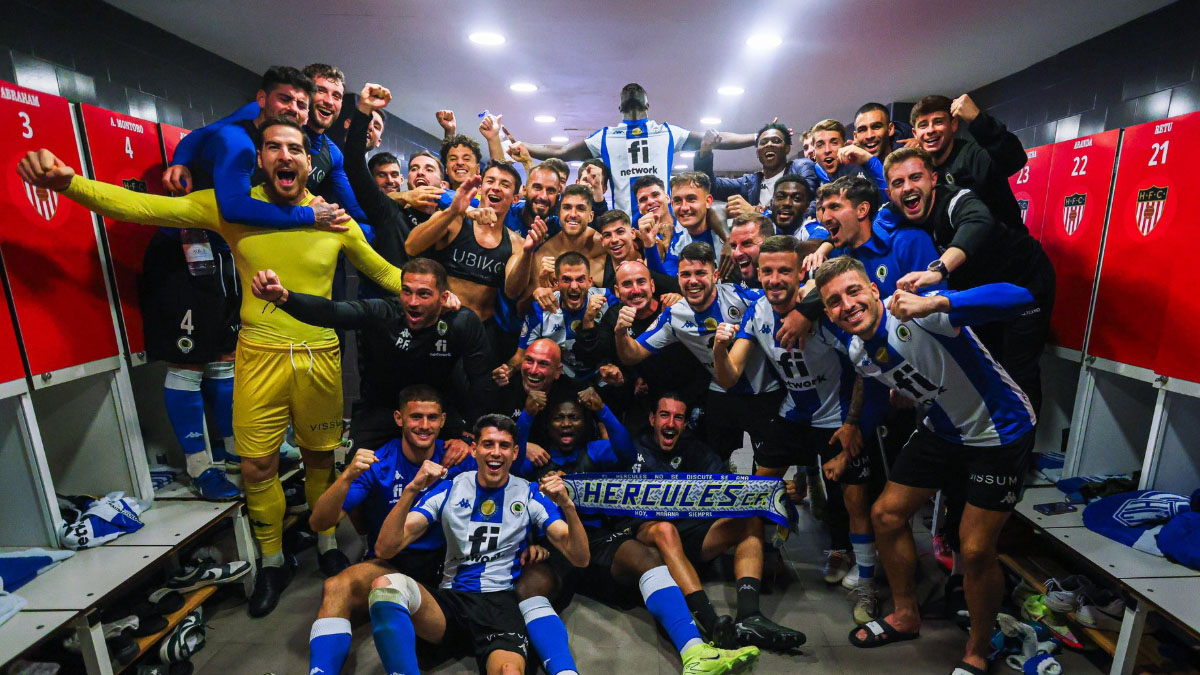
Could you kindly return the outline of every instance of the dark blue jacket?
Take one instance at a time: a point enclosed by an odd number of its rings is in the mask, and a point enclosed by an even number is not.
[[[694,160],[694,170],[705,173],[712,184],[711,193],[714,199],[723,201],[736,194],[741,195],[749,204],[758,206],[762,185],[765,179],[763,170],[747,173],[738,178],[715,177],[714,171],[713,153],[698,153]],[[801,157],[790,161],[780,176],[794,173],[803,176],[807,184],[810,197],[815,195],[818,184],[818,177],[815,163],[808,159]],[[761,206],[770,206],[768,203]]]

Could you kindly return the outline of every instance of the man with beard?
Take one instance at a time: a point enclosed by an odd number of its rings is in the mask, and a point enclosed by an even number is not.
[[[367,163],[368,170],[379,189],[387,195],[405,189],[405,179],[399,159],[393,154],[385,151],[381,151],[372,156]],[[354,179],[350,174],[349,161],[346,165],[347,175],[353,188],[356,184]]]
[[[760,248],[765,238],[776,235],[772,222],[764,216],[751,211],[734,219],[730,232],[728,243],[730,248],[729,254],[733,260],[735,268],[729,280],[739,283],[746,288],[761,288],[757,275],[757,264]]]
[[[254,297],[271,302],[303,323],[335,329],[360,331],[361,386],[359,399],[354,403],[351,419],[352,439],[358,447],[377,448],[393,438],[396,430],[392,417],[394,401],[399,392],[410,385],[429,384],[437,388],[443,401],[462,401],[461,406],[452,406],[443,426],[450,451],[466,453],[466,447],[458,447],[471,419],[476,419],[488,410],[491,348],[479,318],[466,308],[447,311],[445,305],[449,293],[446,271],[439,263],[425,258],[415,258],[404,265],[400,296],[341,302],[289,290],[272,270],[258,271],[253,282]],[[461,367],[468,386],[465,398],[454,391],[454,373]]]
[[[706,636],[719,648],[728,649],[740,644],[787,652],[803,645],[807,639],[803,633],[776,624],[761,614],[759,600],[763,560],[763,520],[757,517],[734,517],[717,519],[683,518],[666,521],[634,521],[638,540],[657,549],[685,597],[686,602]],[[658,398],[650,420],[650,428],[635,438],[636,457],[631,470],[636,473],[720,473],[723,467],[721,461],[707,445],[685,433],[687,405],[677,394],[667,393]],[[737,617],[718,616],[702,586],[694,565],[707,563],[732,549],[733,565],[737,591]]]
[[[754,646],[728,652],[704,644],[681,591],[657,551],[634,538],[633,525],[639,522],[623,518],[613,526],[595,516],[581,518],[588,535],[591,557],[586,568],[574,567],[562,554],[552,553],[547,562],[524,569],[515,586],[531,639],[549,675],[578,672],[567,641],[567,631],[553,605],[566,606],[578,589],[588,596],[625,607],[633,586],[639,587],[644,604],[671,639],[683,659],[684,673],[722,673],[753,666],[759,652]],[[598,471],[622,471],[635,460],[633,440],[594,390],[580,392],[578,401],[564,400],[546,411],[550,419],[546,448],[551,460],[537,469],[526,463],[525,469],[536,477]],[[587,431],[592,422],[584,407],[605,426],[609,439],[588,440]],[[529,428],[525,413],[518,424],[521,429]]]
[[[622,364],[633,365],[649,358],[671,344],[682,343],[705,367],[710,375],[715,375],[711,342],[719,324],[739,322],[747,310],[762,295],[762,291],[745,289],[735,284],[718,283],[712,250],[707,243],[697,242],[686,246],[681,253],[678,277],[685,301],[665,308],[655,323],[635,339],[629,331],[638,311],[632,307],[621,308],[615,325],[616,349]],[[779,383],[766,365],[760,352],[749,357],[743,376],[731,387],[723,387],[714,380],[710,383],[704,420],[709,443],[724,462],[742,445],[743,433],[748,432],[756,451],[767,439],[762,435],[783,395]]]
[[[628,214],[620,210],[610,210],[599,217],[597,228],[600,232],[602,246],[609,252],[604,265],[602,286],[612,292],[616,283],[616,271],[625,261],[642,261],[649,270],[657,294],[670,293],[679,293],[677,278],[664,272],[657,245],[653,241],[651,232],[635,229],[631,225]]]
[[[916,142],[912,140],[912,130],[903,122],[899,123],[905,127],[902,131],[891,118],[887,107],[879,103],[869,102],[860,107],[856,112],[853,125],[853,141],[855,145],[864,149],[882,161],[894,150],[900,147],[910,147]]]
[[[510,372],[518,368],[523,361],[525,350],[531,342],[543,338],[552,339],[561,349],[563,374],[581,384],[592,379],[595,372],[585,366],[574,353],[573,348],[585,312],[592,315],[602,314],[606,305],[605,290],[594,287],[587,259],[576,251],[569,251],[556,258],[553,268],[556,282],[553,309],[548,310],[536,302],[525,319],[517,351],[501,369],[506,368]]]
[[[782,477],[792,465],[811,466],[820,455],[827,479],[838,482],[848,516],[848,539],[846,516],[839,513],[838,523],[830,523],[832,551],[854,550],[861,580],[856,588],[855,620],[863,624],[876,616],[877,604],[872,584],[875,560],[874,540],[870,526],[871,495],[869,483],[875,444],[862,441],[873,436],[872,432],[887,403],[888,391],[871,381],[865,386],[857,378],[839,336],[826,325],[819,325],[800,348],[784,348],[776,336],[781,318],[795,310],[802,277],[802,259],[816,244],[805,245],[786,235],[767,238],[756,261],[765,294],[745,315],[740,325],[723,324],[718,327],[713,348],[717,382],[730,387],[741,376],[748,354],[761,349],[788,391],[770,428],[776,440],[755,457],[756,475]]]
[[[589,227],[593,217],[591,194],[587,185],[570,185],[563,194],[558,217],[562,229],[559,233],[549,237],[542,246],[526,255],[523,250],[515,253],[513,266],[507,272],[505,292],[509,298],[525,298],[539,287],[553,286],[557,277],[557,259],[567,252],[575,252],[583,257],[588,266],[587,275],[589,279],[602,277],[606,253],[595,231]],[[535,168],[533,175],[553,174],[547,170]],[[532,202],[532,198],[526,201],[527,206]]]
[[[932,95],[919,99],[909,114],[919,146],[931,156],[940,183],[970,189],[984,202],[1001,224],[1019,231],[1026,231],[1019,207],[1008,179],[1025,165],[1028,159],[1020,140],[1016,135],[1008,131],[1003,123],[980,109],[967,94],[952,101],[946,96]],[[961,119],[974,140],[955,137]]]
[[[445,417],[441,397],[428,385],[412,385],[400,391],[392,423],[401,436],[379,446],[361,446],[334,483],[318,500],[308,521],[314,532],[332,527],[361,506],[367,533],[367,560],[350,566],[325,581],[320,609],[310,632],[309,672],[336,675],[341,673],[351,647],[351,619],[366,612],[371,582],[383,575],[399,571],[424,584],[433,585],[439,582],[446,541],[439,531],[431,531],[391,559],[382,559],[374,556],[374,544],[385,519],[405,487],[416,476],[426,459],[448,468],[448,477],[477,468],[475,460],[464,451],[457,459],[451,459],[439,436]]]
[[[890,228],[872,225],[879,208],[879,193],[869,181],[860,177],[844,177],[821,186],[817,194],[817,214],[830,234],[830,240],[822,245],[822,251],[832,247],[831,256],[850,255],[862,262],[871,281],[879,288],[881,297],[890,297],[895,291],[897,281],[908,273],[925,271],[930,263],[939,257],[929,232],[917,227]],[[946,288],[943,280],[928,286],[924,290],[940,290]]]
[[[304,74],[313,80],[316,90],[305,129],[310,141],[312,156],[312,170],[309,177],[309,189],[315,194],[336,202],[361,224],[369,221],[359,205],[344,170],[344,157],[342,151],[326,133],[340,115],[344,96],[345,78],[340,68],[315,62],[304,69]],[[373,238],[368,230],[368,239]]]
[[[480,193],[482,203],[500,213],[508,211],[521,184],[520,175],[507,163],[491,162],[481,178],[477,176],[471,179],[457,191],[449,208],[440,211],[412,230],[405,242],[405,249],[410,256],[423,255],[442,263],[448,273],[450,290],[483,321],[495,352],[494,363],[502,362],[512,352],[514,340],[510,339],[495,317],[499,294],[504,290],[506,273],[511,276],[517,254],[534,250],[545,234],[545,225],[538,219],[524,239],[496,220],[475,222],[466,216],[471,199]]]
[[[293,572],[282,553],[282,523],[286,504],[278,475],[279,449],[291,419],[306,467],[305,492],[312,506],[332,482],[332,450],[341,444],[342,386],[338,341],[332,330],[314,328],[256,302],[243,302],[234,383],[233,428],[246,490],[247,509],[262,552],[262,564],[249,605],[251,616],[264,616],[274,609]],[[80,177],[45,149],[23,158],[18,173],[37,187],[53,189],[93,211],[115,220],[171,227],[195,227],[217,231],[230,245],[247,296],[256,270],[274,268],[290,279],[296,290],[328,298],[339,253],[345,253],[350,262],[383,287],[399,294],[401,273],[373,251],[355,223],[347,221],[348,232],[327,232],[306,228],[271,230],[231,223],[221,218],[214,193],[206,189],[176,198],[142,194]],[[251,193],[255,198],[291,206],[307,205],[314,199],[305,188],[309,170],[308,139],[298,123],[286,117],[265,122],[260,129],[259,164],[267,181]],[[337,548],[333,530],[318,533],[318,548],[321,553]]]
[[[922,148],[904,148],[889,155],[885,168],[889,179],[892,202],[882,210],[888,219],[901,225],[922,228],[931,235],[942,255],[928,265],[926,270],[909,272],[896,281],[897,288],[911,292],[921,291],[945,280],[952,289],[961,290],[996,282],[1013,283],[1028,290],[1036,299],[1036,306],[1020,316],[980,331],[979,335],[993,355],[1029,397],[1036,412],[1041,404],[1040,359],[1049,330],[1055,294],[1055,273],[1051,263],[1038,242],[1022,230],[1011,229],[998,222],[983,201],[970,190],[951,185],[939,184],[931,156]]]
[[[1003,575],[997,560],[998,537],[1016,504],[1032,454],[1036,415],[1027,397],[966,326],[1015,316],[1035,303],[1032,293],[1016,285],[1001,283],[921,296],[899,290],[884,304],[860,262],[846,255],[824,263],[814,276],[830,321],[852,336],[848,348],[851,361],[863,377],[870,377],[915,399],[927,417],[905,444],[892,468],[887,485],[873,507],[872,522],[896,608],[892,614],[852,630],[848,638],[855,647],[878,647],[919,637],[921,620],[914,580],[916,552],[909,520],[940,488],[964,491],[966,504],[959,530],[962,543],[965,588],[971,628],[964,656],[952,671],[958,675],[981,675],[987,672],[990,636],[1004,591]]]
[[[637,83],[629,83],[621,90],[619,108],[623,116],[622,124],[603,127],[583,140],[564,145],[525,144],[528,151],[535,158],[544,159],[554,157],[564,160],[582,160],[591,157],[602,158],[608,166],[613,182],[614,208],[625,210],[636,220],[640,215],[633,191],[633,183],[641,176],[655,176],[664,181],[669,179],[675,151],[692,151],[700,149],[701,137],[675,125],[659,123],[646,117],[649,105],[645,89]],[[753,134],[720,133],[721,139],[714,147],[718,149],[737,149],[750,146],[756,141]]]
[[[380,110],[371,115],[368,127],[365,132],[366,136],[366,144],[367,152],[377,149],[381,146],[385,123],[384,115]],[[346,119],[343,126],[348,132],[350,125],[350,120]],[[394,162],[398,166],[400,162]]]
[[[651,404],[656,396],[668,390],[682,391],[689,401],[700,401],[711,378],[683,344],[671,344],[654,357],[629,368],[623,368],[616,350],[615,329],[618,314],[625,307],[633,307],[634,315],[630,329],[634,334],[641,334],[658,319],[663,306],[657,296],[657,279],[641,260],[619,262],[615,270],[613,291],[620,302],[596,317],[592,312],[585,313],[574,347],[577,358],[598,372],[605,385],[600,390],[607,404],[619,411],[628,426],[635,431],[643,427]],[[623,211],[614,210],[609,214],[618,214],[627,219]],[[671,278],[677,289],[679,282]]]
[[[760,212],[771,204],[778,182],[785,176],[789,175],[802,177],[811,195],[817,187],[817,176],[814,163],[805,157],[798,157],[789,161],[787,157],[791,151],[792,134],[785,124],[774,122],[767,124],[758,131],[755,142],[758,159],[763,169],[737,178],[715,177],[712,146],[716,139],[706,135],[694,160],[694,170],[704,173],[711,181],[713,199],[726,201],[726,215],[731,219],[756,210]]]
[[[775,189],[769,208],[764,214],[770,217],[778,233],[791,235],[802,241],[813,239],[828,239],[829,233],[816,222],[805,222],[810,216],[812,212],[810,205],[813,193],[808,186],[808,182],[802,175],[790,174],[782,177],[776,182]]]
[[[836,120],[826,119],[812,126],[812,144],[819,184],[823,184],[847,175],[857,175],[869,178],[878,186],[881,192],[887,192],[881,160],[864,149],[846,142],[846,131],[844,125]]]

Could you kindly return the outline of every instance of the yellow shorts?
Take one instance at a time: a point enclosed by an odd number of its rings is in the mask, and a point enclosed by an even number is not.
[[[343,399],[340,351],[337,342],[311,347],[303,344],[289,345],[260,345],[240,338],[236,353],[233,408],[233,427],[237,453],[243,457],[255,458],[268,456],[278,451],[284,439],[289,421],[293,424],[296,443],[302,449],[314,451],[331,451],[340,444],[343,424]]]

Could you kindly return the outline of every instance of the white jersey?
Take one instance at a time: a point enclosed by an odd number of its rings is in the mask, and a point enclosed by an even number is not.
[[[962,327],[957,336],[949,314],[935,313],[927,317],[902,322],[885,309],[883,315],[884,325],[867,341],[855,336],[849,343],[850,360],[864,377],[872,377],[915,400],[926,414],[924,424],[936,435],[955,444],[971,446],[994,446],[1012,443],[1033,429],[1036,418],[1027,396],[990,354],[969,327]]]
[[[520,572],[520,556],[527,547],[530,529],[534,526],[544,530],[554,521],[562,519],[560,510],[532,484],[516,476],[510,476],[506,485],[495,490],[478,486],[476,470],[440,482],[428,490],[412,510],[427,517],[431,525],[441,524],[447,543],[442,588],[478,593],[511,590]]]
[[[655,175],[668,185],[676,151],[683,145],[691,133],[684,128],[647,119],[637,120],[627,120],[616,126],[603,127],[586,138],[585,143],[593,157],[599,157],[609,168],[612,178],[613,208],[628,212],[635,224],[638,218],[638,211],[632,189],[633,182],[641,176]]]
[[[758,346],[751,353],[765,354],[787,390],[787,395],[781,402],[779,415],[789,420],[819,428],[835,428],[841,426],[849,409],[856,374],[848,359],[846,348],[823,322],[817,322],[812,333],[807,336],[803,350],[793,348],[784,350],[776,337],[782,323],[782,317],[776,313],[764,295],[748,309],[742,321],[737,337],[753,341]]]
[[[685,300],[664,308],[657,320],[636,341],[653,354],[676,342],[680,342],[716,377],[712,347],[715,331],[720,323],[740,324],[749,307],[763,295],[761,290],[744,288],[738,284],[721,283],[716,285],[716,298],[707,309],[697,313]],[[752,394],[778,390],[779,383],[767,367],[761,351],[755,351],[747,359],[742,376],[733,388],[726,390],[713,380],[710,384],[711,391]]]
[[[525,318],[518,344],[521,349],[527,349],[529,344],[538,339],[549,338],[559,345],[561,351],[563,372],[568,377],[574,379],[588,379],[593,372],[586,368],[573,353],[573,346],[587,308],[586,304],[575,313],[565,308],[560,291],[556,291],[552,293],[560,308],[552,312],[546,312],[536,301],[531,311]],[[590,299],[594,295],[606,296],[606,289],[593,287],[588,289],[586,298]],[[606,303],[597,318],[597,323],[607,310]]]

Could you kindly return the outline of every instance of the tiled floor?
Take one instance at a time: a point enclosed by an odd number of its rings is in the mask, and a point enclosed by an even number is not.
[[[792,536],[784,555],[795,580],[785,591],[763,597],[763,610],[776,621],[806,632],[809,641],[800,656],[763,654],[755,673],[807,673],[837,675],[879,672],[894,675],[938,675],[949,672],[961,653],[966,634],[945,621],[927,620],[919,640],[876,650],[862,650],[849,645],[846,638],[852,624],[850,601],[842,587],[827,587],[819,577],[825,543],[818,524],[803,510],[800,536]],[[321,580],[311,549],[301,557],[301,570],[274,613],[263,619],[249,619],[244,602],[233,597],[207,607],[207,647],[194,657],[197,675],[289,675],[307,673],[307,639],[321,597]],[[679,658],[644,610],[621,612],[579,595],[563,614],[581,673],[679,673]],[[372,642],[369,624],[355,627],[351,658],[345,673],[375,674],[384,672]],[[1096,675],[1103,672],[1078,653],[1061,656],[1064,672],[1073,675]],[[733,611],[735,596],[731,583],[713,583],[708,588],[719,611]],[[465,660],[440,667],[437,673],[475,674],[474,661]],[[920,589],[937,588],[932,569]],[[343,530],[344,542],[353,539],[351,530]],[[998,664],[992,672],[1007,672],[1007,668]]]

